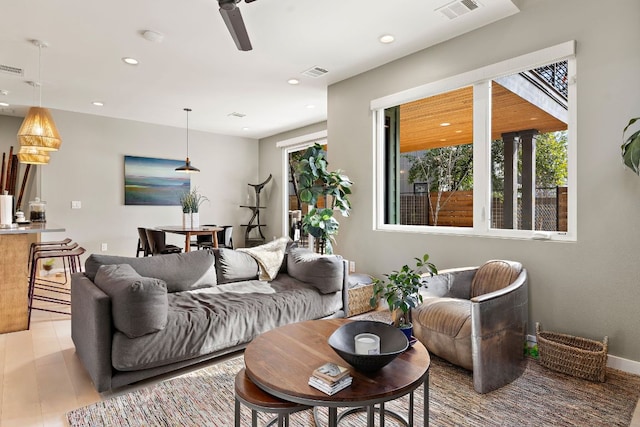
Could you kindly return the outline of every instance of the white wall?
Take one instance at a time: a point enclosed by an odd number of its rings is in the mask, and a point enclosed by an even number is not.
[[[353,209],[350,218],[340,220],[337,252],[356,262],[357,270],[380,276],[427,252],[440,268],[479,264],[495,257],[522,261],[530,275],[530,334],[534,329],[534,322],[539,321],[543,328],[601,340],[608,334],[610,354],[640,362],[640,316],[637,310],[640,293],[640,178],[622,166],[620,156],[623,128],[631,117],[640,116],[640,56],[638,52],[640,4],[637,0],[618,0],[614,8],[593,0],[513,0],[522,12],[491,25],[336,84],[329,87],[327,128],[331,169],[342,168],[354,180]],[[371,100],[573,39],[577,41],[578,89],[578,241],[572,243],[429,235],[412,233],[373,231],[373,144]],[[261,168],[267,167],[261,155]],[[261,153],[268,150],[262,142]]]
[[[56,240],[68,236],[85,248],[88,253],[100,252],[101,243],[108,243],[108,254],[134,256],[137,242],[137,226],[181,225],[181,206],[124,206],[124,155],[129,155],[184,160],[186,153],[186,129],[154,125],[131,121],[53,110],[53,116],[63,140],[60,150],[52,154],[49,165],[41,166],[41,198],[47,202],[47,223],[64,227],[66,232],[43,234],[43,240]],[[258,141],[253,139],[226,136],[189,130],[189,153],[193,165],[201,169],[201,173],[191,175],[191,186],[196,186],[210,201],[203,204],[200,210],[201,224],[211,223],[234,226],[234,243],[243,244],[244,230],[239,227],[251,217],[251,210],[238,207],[245,202],[249,183],[258,182]],[[7,151],[10,144],[17,146],[15,135],[22,119],[0,116],[0,148]],[[184,238],[176,235],[168,235],[168,242],[184,246]],[[82,201],[82,209],[71,210],[71,200]]]

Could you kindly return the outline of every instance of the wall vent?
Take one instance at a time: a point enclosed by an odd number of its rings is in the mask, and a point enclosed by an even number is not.
[[[233,117],[242,118],[246,116],[247,115],[242,113],[236,112],[231,112],[233,113],[229,113],[228,116]]]
[[[440,12],[442,15],[451,20],[463,15],[476,9],[481,6],[479,2],[475,0],[456,0],[456,1],[449,3],[446,5],[435,10],[436,12]]]
[[[318,66],[315,66],[301,73],[304,75],[308,77],[317,78],[324,75],[328,73],[328,70],[325,69]]]
[[[0,64],[0,73],[12,75],[18,77],[23,77],[24,75],[24,70],[20,68],[10,66],[6,65]]]

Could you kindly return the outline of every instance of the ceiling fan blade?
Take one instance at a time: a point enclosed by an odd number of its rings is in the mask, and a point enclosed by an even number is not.
[[[242,51],[248,51],[253,49],[239,8],[235,7],[233,9],[229,10],[221,8],[219,10],[222,17],[238,49]]]

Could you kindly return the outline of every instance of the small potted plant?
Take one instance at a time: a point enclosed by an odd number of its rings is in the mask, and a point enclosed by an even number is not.
[[[191,207],[191,227],[196,228],[200,226],[199,215],[199,208],[204,202],[210,200],[204,196],[198,191],[197,187],[195,187],[190,191]]]
[[[417,307],[422,301],[422,297],[419,293],[419,289],[422,285],[422,277],[425,273],[432,276],[437,273],[437,268],[433,263],[429,262],[429,254],[424,254],[422,258],[414,258],[416,262],[415,269],[405,265],[399,271],[393,271],[389,274],[384,274],[387,280],[374,279],[373,294],[369,304],[373,307],[377,306],[378,298],[383,298],[387,303],[391,312],[395,317],[394,323],[404,332],[409,340],[412,336],[411,309]]]

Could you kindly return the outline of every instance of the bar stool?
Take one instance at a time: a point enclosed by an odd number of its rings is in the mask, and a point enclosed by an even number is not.
[[[81,270],[81,263],[80,256],[85,253],[85,248],[79,247],[77,243],[72,244],[64,244],[49,246],[43,245],[38,248],[34,248],[30,262],[30,268],[28,294],[28,329],[30,328],[31,314],[32,310],[39,310],[62,314],[70,315],[70,312],[66,311],[57,310],[53,308],[35,307],[33,304],[34,300],[42,301],[53,304],[57,304],[67,306],[71,305],[70,299],[53,297],[53,296],[36,293],[36,289],[48,292],[53,292],[61,294],[70,295],[70,290],[60,286],[42,284],[43,279],[38,279],[38,269],[39,261],[46,258],[54,259],[58,258],[62,259],[63,264],[65,271],[65,279],[69,275],[77,272]],[[52,281],[48,282],[57,283]]]
[[[31,243],[28,265],[28,271],[31,272],[35,252],[48,252],[64,250],[72,250],[78,247],[78,243],[72,243],[71,239],[68,238],[60,241],[44,242]],[[45,279],[41,277],[36,277],[36,282],[39,284],[57,289],[65,289],[65,285],[69,284],[70,278],[68,272],[70,267],[66,258],[61,259],[63,263],[64,281],[53,280]]]
[[[280,399],[267,393],[255,385],[246,374],[244,367],[235,377],[235,427],[240,427],[240,413],[241,403],[251,409],[252,413],[252,427],[257,427],[257,415],[258,411],[272,413],[278,415],[264,426],[266,427],[271,426],[277,422],[278,427],[289,427],[289,414],[312,408],[309,406],[298,404]]]

